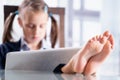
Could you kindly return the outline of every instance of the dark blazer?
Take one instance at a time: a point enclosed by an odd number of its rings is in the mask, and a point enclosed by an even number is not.
[[[21,41],[20,40],[17,42],[8,42],[0,45],[0,69],[5,69],[5,65],[6,55],[8,52],[20,51],[20,47]]]

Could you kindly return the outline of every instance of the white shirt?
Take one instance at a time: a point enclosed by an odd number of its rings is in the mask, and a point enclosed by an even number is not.
[[[50,41],[46,41],[44,38],[42,41],[42,44],[40,50],[49,49],[53,48],[51,46],[51,45]],[[22,36],[21,41],[20,51],[27,51],[31,49],[29,48],[27,43],[23,38]]]

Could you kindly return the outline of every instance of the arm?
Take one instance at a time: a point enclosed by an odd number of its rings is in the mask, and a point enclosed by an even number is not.
[[[20,40],[17,42],[8,42],[0,45],[0,69],[5,69],[5,65],[6,55],[8,52],[19,51],[20,51],[20,43],[21,45]]]
[[[4,46],[2,45],[0,45],[0,70],[4,69],[5,65],[5,51],[6,53]]]

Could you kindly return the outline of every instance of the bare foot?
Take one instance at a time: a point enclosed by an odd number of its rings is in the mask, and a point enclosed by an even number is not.
[[[108,57],[110,53],[113,48],[114,44],[113,36],[111,34],[110,36],[103,48],[103,50],[98,54],[90,58],[88,64],[86,66],[84,73],[86,75],[90,75],[96,73],[96,72],[100,65],[104,62],[107,57],[107,55]]]
[[[62,70],[64,73],[74,73],[72,72],[82,73],[83,72],[85,67],[87,63],[89,58],[93,56],[98,54],[99,53],[100,53],[103,48],[103,47],[105,44],[109,36],[109,32],[105,32],[103,36],[98,36],[94,37],[88,41],[86,45],[79,51],[78,52],[78,53],[74,55],[70,61],[69,60],[68,64],[63,67]]]

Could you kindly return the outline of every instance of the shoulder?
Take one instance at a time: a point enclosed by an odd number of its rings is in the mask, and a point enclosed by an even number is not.
[[[0,45],[0,53],[6,54],[6,53],[14,51],[19,51],[20,49],[20,40],[16,42],[7,42]]]

